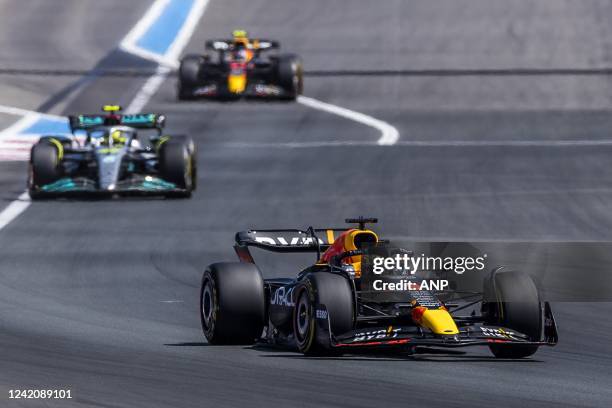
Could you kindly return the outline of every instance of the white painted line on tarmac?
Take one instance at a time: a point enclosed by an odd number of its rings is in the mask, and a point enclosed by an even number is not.
[[[583,147],[612,146],[612,140],[551,140],[531,141],[511,140],[489,141],[479,141],[475,140],[469,141],[407,141],[403,140],[395,143],[395,146],[410,147],[442,147],[460,148],[471,147],[476,148],[499,147]],[[259,143],[255,142],[230,142],[214,144],[214,143],[209,146],[218,146],[232,148],[264,148],[268,149],[279,148],[288,148],[286,149],[301,148],[336,147],[358,147],[377,146],[378,142],[358,141],[312,141],[310,142],[283,142],[273,143],[263,142]]]
[[[184,24],[173,42],[166,53],[165,57],[175,62],[177,68],[178,67],[180,54],[181,54],[191,38],[196,28],[198,23],[203,15],[210,0],[195,0],[191,10],[186,19]]]
[[[249,149],[254,148],[279,149],[288,148],[286,149],[303,148],[339,147],[356,146],[377,146],[377,142],[357,141],[313,141],[311,142],[232,142],[219,143],[218,146],[232,148],[245,148]],[[217,144],[212,143],[208,146],[216,146]]]
[[[0,231],[5,227],[22,213],[29,207],[31,203],[29,195],[26,191],[18,197],[18,199],[10,203],[5,209],[0,212]]]
[[[577,147],[600,146],[612,146],[612,140],[602,139],[598,140],[593,140],[497,140],[499,141],[491,140],[457,140],[455,141],[451,140],[445,141],[441,140],[435,141],[413,141],[403,140],[396,144],[401,146],[424,147]]]
[[[314,109],[317,109],[343,117],[347,119],[355,121],[378,130],[381,134],[380,138],[378,139],[377,144],[383,146],[396,144],[399,139],[399,133],[397,129],[388,123],[365,114],[315,99],[310,97],[298,96],[297,102]]]
[[[146,105],[158,90],[159,88],[166,79],[171,70],[167,67],[159,65],[155,74],[147,79],[145,83],[138,92],[130,104],[126,108],[126,113],[137,113],[142,111]]]
[[[0,132],[0,141],[11,136],[14,136],[20,133],[24,130],[32,126],[35,122],[39,120],[39,117],[34,113],[30,112],[7,128]]]
[[[122,41],[121,48],[125,51],[145,59],[151,60],[159,64],[156,73],[148,78],[133,100],[126,109],[126,113],[136,113],[142,110],[159,89],[173,68],[179,68],[179,56],[187,44],[196,28],[198,22],[204,13],[209,0],[195,0],[183,25],[169,46],[165,54],[159,54],[137,46],[137,42],[146,34],[148,29],[161,17],[164,10],[171,0],[157,0],[145,15]]]
[[[164,56],[141,47],[137,46],[137,42],[141,39],[159,18],[168,5],[171,0],[156,0],[145,14],[125,37],[120,44],[120,48],[125,51],[145,59],[153,61],[161,65],[166,65],[170,63],[164,59]]]

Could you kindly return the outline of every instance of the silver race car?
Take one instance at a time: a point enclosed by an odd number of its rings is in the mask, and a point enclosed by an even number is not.
[[[108,105],[103,108],[104,114],[69,116],[72,136],[44,136],[32,147],[29,167],[28,186],[31,199],[93,194],[104,195],[150,194],[171,197],[190,197],[196,187],[197,171],[195,145],[190,137],[163,135],[162,130],[165,124],[165,116],[158,114],[121,114],[121,107],[114,105]]]

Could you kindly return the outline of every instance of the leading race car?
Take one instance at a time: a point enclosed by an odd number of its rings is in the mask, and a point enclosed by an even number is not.
[[[305,354],[336,353],[357,349],[402,348],[412,351],[418,346],[453,347],[485,345],[499,358],[520,358],[533,355],[541,345],[554,346],[559,338],[549,302],[541,301],[538,290],[530,275],[497,267],[485,278],[482,293],[476,293],[477,299],[459,303],[449,301],[454,295],[442,291],[412,290],[395,293],[373,293],[366,285],[373,276],[367,265],[372,259],[370,255],[397,251],[364,225],[376,219],[347,219],[351,223],[359,223],[359,227],[346,229],[273,230],[251,230],[236,233],[235,249],[241,262],[214,263],[208,266],[203,275],[200,296],[200,315],[204,334],[210,344],[249,344],[260,342],[293,346]],[[317,252],[317,262],[298,272],[294,278],[264,279],[250,252],[250,246],[276,252]],[[460,311],[480,303],[480,312],[461,316]]]
[[[270,52],[276,50],[281,46],[276,41],[249,38],[244,30],[235,30],[232,39],[206,41],[206,49],[213,53],[201,55],[187,55],[181,61],[178,76],[178,100],[185,100],[199,98],[234,99],[244,97],[293,100],[303,92],[303,74],[301,59],[293,54],[281,54]]]
[[[120,114],[120,106],[108,105],[103,108],[105,114],[81,115],[68,117],[73,136],[44,136],[32,147],[29,167],[28,188],[32,199],[82,194],[114,195],[119,194],[152,194],[170,197],[190,197],[196,187],[197,171],[195,146],[192,140],[185,136],[168,136],[162,134],[166,116],[157,114]],[[141,134],[147,132],[148,138]]]

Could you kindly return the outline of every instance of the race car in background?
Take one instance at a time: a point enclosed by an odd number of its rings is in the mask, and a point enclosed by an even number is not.
[[[163,136],[162,131],[165,124],[165,115],[147,113],[133,114],[120,114],[120,106],[108,105],[103,108],[104,114],[68,116],[72,136],[44,136],[31,148],[28,182],[29,195],[34,199],[81,194],[113,195],[120,194],[152,194],[170,197],[190,197],[196,186],[197,170],[195,144],[188,136]],[[149,133],[146,137],[141,133]]]
[[[279,49],[279,43],[271,40],[249,38],[244,30],[235,30],[232,39],[206,41],[206,49],[213,53],[201,55],[188,55],[182,58],[178,74],[178,100],[184,100],[200,98],[235,99],[246,97],[294,100],[303,90],[303,75],[302,62],[298,56],[291,54],[280,54],[270,52]]]
[[[241,262],[213,263],[204,270],[200,292],[200,316],[204,334],[210,344],[251,344],[255,342],[292,346],[306,354],[341,353],[348,350],[394,348],[412,350],[419,345],[437,347],[488,346],[496,358],[521,358],[533,355],[541,345],[554,346],[559,338],[549,303],[541,301],[537,287],[529,275],[497,267],[485,278],[482,293],[475,292],[468,302],[464,295],[425,290],[374,293],[366,282],[374,276],[368,268],[368,251],[391,254],[393,247],[364,225],[377,220],[360,218],[345,221],[360,224],[357,228],[342,229],[272,230],[251,230],[236,233],[234,248]],[[317,254],[316,262],[289,278],[264,279],[250,252],[250,247],[283,253],[297,253],[312,252]],[[481,313],[461,314],[468,307],[479,308]]]

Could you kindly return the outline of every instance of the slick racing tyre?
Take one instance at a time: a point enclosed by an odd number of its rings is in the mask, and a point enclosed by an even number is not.
[[[303,94],[303,69],[301,60],[295,55],[281,55],[278,59],[277,72],[279,84],[288,94],[288,99],[296,99],[298,95]]]
[[[533,280],[528,274],[514,271],[506,271],[502,268],[498,268],[485,280],[484,289],[483,312],[487,316],[487,324],[497,325],[518,331],[529,336],[532,341],[539,341],[542,327],[542,316],[540,299],[538,290]],[[524,358],[532,355],[537,351],[538,346],[529,345],[525,346],[513,345],[491,344],[490,349],[496,358]]]
[[[175,142],[180,142],[185,145],[191,159],[191,190],[194,191],[197,189],[197,149],[195,144],[192,138],[186,135],[174,135],[171,139]]]
[[[200,77],[200,71],[205,59],[198,55],[188,55],[182,59],[180,64],[177,94],[178,100],[185,100],[194,99],[193,91],[198,85]]]
[[[254,264],[237,262],[214,263],[204,271],[200,295],[200,313],[203,332],[210,344],[220,345],[225,344],[253,344],[262,334],[265,318],[265,305],[264,282],[258,267]]]
[[[63,154],[63,146],[54,139],[43,139],[31,147],[29,186],[29,191],[31,198],[35,199],[43,197],[39,190],[40,187],[54,182],[60,179],[62,174],[61,161]]]
[[[197,170],[197,165],[195,159],[195,153],[193,143],[188,139],[184,137],[169,138],[170,139],[162,144],[159,149],[159,168],[160,174],[163,179],[176,185],[177,188],[184,190],[183,192],[170,194],[169,197],[182,197],[186,198],[190,197],[196,186]]]
[[[311,355],[324,354],[328,351],[324,344],[320,344],[317,334],[316,310],[318,305],[324,304],[327,309],[332,333],[336,335],[345,333],[354,328],[354,305],[353,292],[349,281],[342,276],[330,273],[320,272],[308,275],[296,288],[294,292],[293,330],[297,347],[302,353]]]

